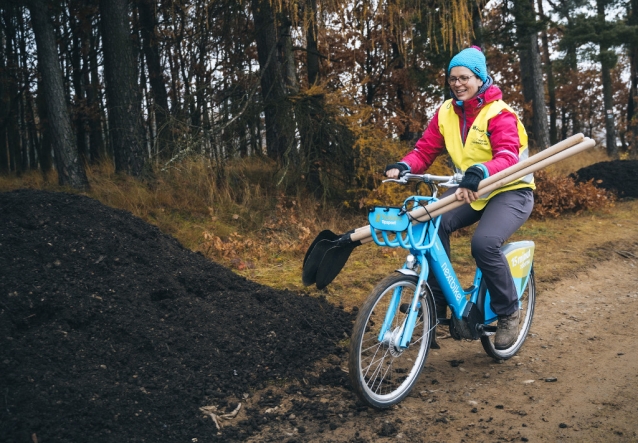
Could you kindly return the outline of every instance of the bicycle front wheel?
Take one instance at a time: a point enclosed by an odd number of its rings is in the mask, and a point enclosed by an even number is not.
[[[519,300],[519,305],[520,313],[517,339],[509,348],[501,350],[496,349],[494,345],[495,332],[485,332],[481,337],[481,341],[484,349],[488,355],[498,360],[504,360],[513,357],[519,350],[523,344],[529,331],[532,321],[534,312],[536,295],[534,273],[532,268],[527,286]]]
[[[435,331],[436,319],[433,299],[427,287],[423,297],[419,298],[418,315],[411,341],[406,348],[401,348],[398,343],[409,312],[409,307],[413,299],[418,280],[416,276],[407,276],[397,273],[382,280],[374,289],[362,307],[356,319],[350,343],[349,362],[349,374],[354,390],[362,401],[375,408],[383,409],[398,403],[409,394],[417,381],[428,355]],[[384,322],[388,325],[384,334],[380,337]]]

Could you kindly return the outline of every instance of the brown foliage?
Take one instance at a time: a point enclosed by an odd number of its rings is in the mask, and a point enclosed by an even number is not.
[[[544,218],[551,217],[556,218],[565,213],[579,213],[586,211],[601,209],[612,206],[616,198],[614,194],[606,190],[598,188],[594,185],[593,180],[583,183],[576,183],[572,178],[548,175],[544,170],[535,173],[536,188],[535,193],[535,203],[532,218]]]
[[[198,248],[207,256],[238,270],[255,269],[255,261],[277,263],[283,260],[284,255],[290,253],[301,253],[307,248],[315,229],[308,215],[309,211],[295,199],[281,194],[277,197],[275,207],[270,211],[266,211],[261,226],[257,231],[240,233],[232,232],[228,235],[220,234],[213,229],[203,231],[204,240]],[[218,221],[218,216],[212,215],[211,220],[214,226]],[[241,217],[236,214],[231,217],[237,221]]]

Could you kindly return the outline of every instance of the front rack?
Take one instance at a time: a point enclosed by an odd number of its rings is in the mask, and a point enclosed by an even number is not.
[[[434,197],[418,196],[412,196],[405,200],[401,207],[375,207],[371,209],[368,216],[371,229],[371,235],[374,242],[380,246],[396,248],[401,247],[405,249],[421,251],[432,247],[440,224],[440,216],[426,222],[420,222],[410,217],[409,211],[419,205],[426,207],[430,204],[438,200]]]

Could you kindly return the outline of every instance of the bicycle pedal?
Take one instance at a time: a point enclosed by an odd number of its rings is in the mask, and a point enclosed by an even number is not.
[[[438,318],[437,321],[438,324],[441,325],[445,326],[449,326],[451,322],[451,319],[449,318]]]

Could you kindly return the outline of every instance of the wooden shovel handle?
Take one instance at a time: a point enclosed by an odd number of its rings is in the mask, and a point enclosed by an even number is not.
[[[530,157],[529,158],[483,180],[479,184],[479,194],[490,192],[510,182],[529,174],[529,172],[520,175],[520,171],[528,171],[531,166],[549,159],[553,159],[552,161],[544,163],[537,170],[564,158],[553,157],[569,148],[580,144],[585,138],[582,133],[578,133]],[[409,212],[410,217],[422,221],[426,221],[430,219],[428,212],[434,216],[439,215],[452,209],[459,206],[463,203],[456,200],[455,195],[450,195],[428,206],[427,211],[422,207],[416,208]],[[370,225],[356,229],[350,236],[350,241],[359,241],[363,244],[365,239],[371,238]],[[453,207],[447,208],[449,204],[454,204]],[[489,187],[494,184],[499,184],[495,187]],[[588,145],[585,149],[592,147]],[[517,178],[512,178],[516,175]]]
[[[490,193],[511,182],[559,161],[595,146],[595,141],[586,137],[582,142],[553,156],[547,158],[522,170],[510,176],[493,183],[487,186],[479,187],[479,194],[483,194]],[[427,214],[417,219],[420,223],[427,221],[464,204],[464,201],[460,201],[455,199],[455,200],[443,207],[433,210],[430,209],[434,204],[428,206],[429,215]]]

